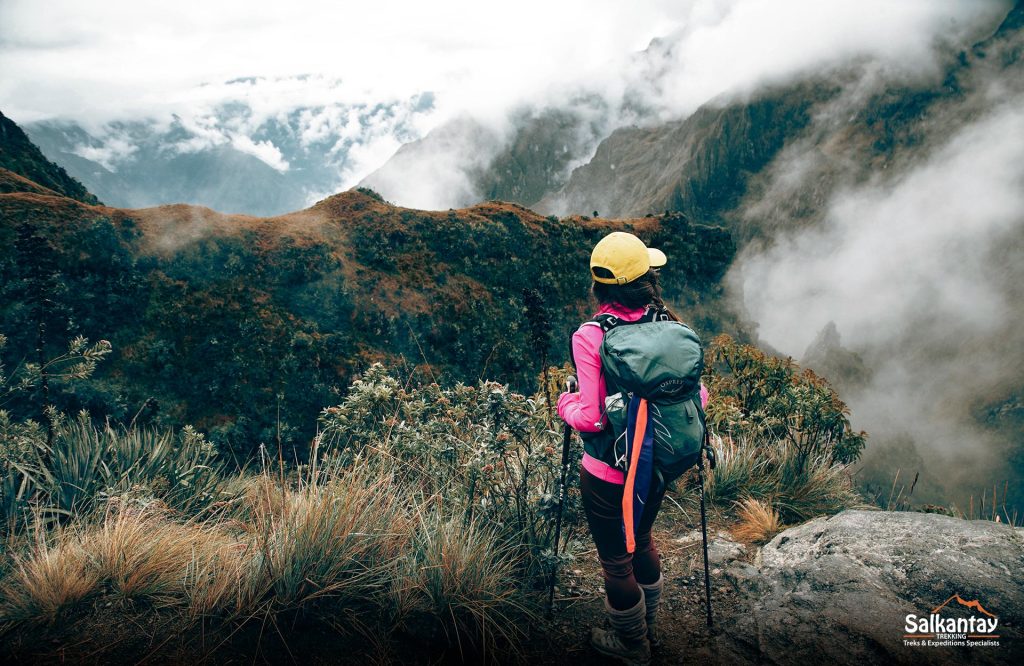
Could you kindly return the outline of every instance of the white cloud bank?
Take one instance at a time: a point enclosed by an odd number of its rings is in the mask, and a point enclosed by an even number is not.
[[[959,39],[991,24],[1009,7],[1005,0],[655,0],[627,3],[610,0],[525,0],[514,5],[456,0],[358,3],[300,0],[293,2],[183,0],[172,5],[123,0],[5,0],[0,5],[0,108],[20,123],[58,115],[95,123],[176,112],[182,115],[240,97],[253,107],[255,120],[297,108],[374,103],[431,91],[438,96],[432,125],[466,113],[485,123],[500,123],[514,105],[564,102],[570,92],[591,91],[607,97],[614,107],[629,93],[669,116],[687,113],[711,98],[856,57],[877,57],[906,72],[926,73],[937,41]],[[648,58],[633,57],[656,37],[674,46]]]
[[[889,480],[896,471],[891,457],[878,456],[889,446],[912,447],[915,456],[903,458],[951,488],[975,487],[1017,474],[1005,465],[1008,442],[996,440],[980,428],[972,412],[1021,388],[1024,312],[1020,311],[1024,266],[1024,97],[1005,99],[982,118],[960,130],[924,162],[892,181],[847,189],[830,200],[822,225],[775,237],[770,247],[752,246],[735,262],[731,276],[763,341],[799,359],[818,331],[833,320],[846,346],[860,353],[874,374],[867,388],[847,396],[857,425],[871,432],[868,462],[884,460]]]

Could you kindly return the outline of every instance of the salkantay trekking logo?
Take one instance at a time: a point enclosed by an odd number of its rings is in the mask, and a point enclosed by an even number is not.
[[[986,609],[978,599],[966,601],[959,594],[955,594],[935,608],[926,616],[911,614],[906,615],[905,624],[904,645],[910,647],[999,647],[999,636],[997,632],[999,621],[998,617]],[[953,601],[971,612],[968,617],[943,617],[940,613]]]

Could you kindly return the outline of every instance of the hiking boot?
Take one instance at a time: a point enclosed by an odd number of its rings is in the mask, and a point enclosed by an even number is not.
[[[628,666],[648,666],[651,658],[651,647],[647,637],[646,616],[646,606],[641,588],[641,598],[634,607],[624,610],[613,609],[605,598],[605,607],[611,629],[596,628],[592,629],[591,644],[600,653],[618,660]]]
[[[652,648],[660,647],[661,643],[655,631],[655,626],[656,616],[664,584],[664,577],[659,575],[659,579],[655,583],[647,585],[640,584],[641,589],[643,590],[646,609],[645,619],[647,628],[647,636]]]

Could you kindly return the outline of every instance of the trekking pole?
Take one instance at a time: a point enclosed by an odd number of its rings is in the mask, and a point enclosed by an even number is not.
[[[571,426],[565,422],[564,427],[560,479],[557,500],[558,502],[554,542],[554,559],[552,567],[552,572],[549,590],[548,609],[548,614],[552,613],[554,592],[557,577],[559,546],[564,505],[566,481],[569,465],[569,456],[572,432]],[[577,384],[575,377],[569,376],[566,381],[568,393],[576,392]]]
[[[697,466],[700,489],[700,504],[704,567],[704,577],[706,597],[707,625],[710,629],[713,624],[710,571],[708,553],[708,546],[704,475],[704,455],[708,455],[709,467],[713,470],[717,464],[714,452],[710,446],[707,428],[705,422],[705,431],[704,442]]]

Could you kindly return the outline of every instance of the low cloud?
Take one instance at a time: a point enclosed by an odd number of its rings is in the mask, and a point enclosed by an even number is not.
[[[504,143],[501,135],[469,118],[462,118],[448,124],[438,130],[427,140],[404,145],[389,161],[387,167],[370,175],[362,184],[378,191],[386,197],[398,199],[403,206],[434,210],[465,206],[477,202],[480,196],[473,175],[485,168]]]
[[[710,100],[749,93],[759,86],[856,59],[882,60],[893,76],[926,76],[934,70],[934,50],[949,42],[960,43],[991,25],[1008,7],[1006,0],[844,0],[835,2],[734,0],[556,3],[528,0],[513,11],[460,0],[435,3],[386,2],[357,5],[301,0],[291,4],[182,1],[175,10],[124,0],[95,3],[55,0],[44,6],[29,0],[10,0],[0,5],[0,107],[19,123],[64,116],[99,131],[110,121],[150,120],[162,125],[175,113],[187,124],[222,112],[227,105],[245,106],[246,114],[226,114],[237,126],[219,127],[220,134],[185,138],[178,148],[188,151],[233,140],[277,168],[295,160],[277,141],[268,147],[257,129],[272,121],[295,125],[294,113],[304,114],[298,131],[305,147],[329,139],[344,149],[356,144],[357,162],[338,159],[339,183],[355,183],[391,156],[388,151],[454,119],[466,116],[503,136],[520,108],[579,108],[572,100],[600,98],[606,111],[599,133],[603,137],[619,126],[683,117]],[[349,109],[404,104],[429,92],[433,95],[427,107],[413,106],[404,120],[375,117],[354,124]],[[410,184],[409,205],[436,179],[437,190],[450,190],[449,175],[425,168],[417,171],[429,180]],[[480,156],[474,151],[451,160],[462,172],[472,167]]]
[[[232,137],[231,146],[240,152],[256,157],[279,172],[286,172],[289,168],[289,163],[284,158],[281,152],[271,141],[267,140],[256,142],[249,137],[244,135],[239,135]]]
[[[96,144],[85,143],[76,145],[72,152],[84,158],[97,162],[109,171],[116,172],[120,166],[129,161],[138,150],[138,146],[128,137],[122,134],[114,134],[104,138],[100,143]]]
[[[799,231],[778,233],[768,245],[751,245],[735,263],[730,278],[750,317],[758,323],[761,340],[799,359],[815,335],[829,322],[835,322],[844,346],[862,355],[872,377],[868,385],[844,395],[852,407],[856,426],[868,429],[872,437],[866,460],[869,474],[890,481],[901,463],[929,477],[936,498],[964,500],[955,493],[1016,477],[1020,473],[1005,463],[1013,444],[979,426],[977,412],[1018,392],[1024,364],[1024,316],[1019,307],[1024,264],[1024,95],[1006,99],[983,117],[960,130],[899,177],[844,188],[830,198],[820,223]],[[794,155],[777,166],[780,178],[801,178],[799,160]]]

